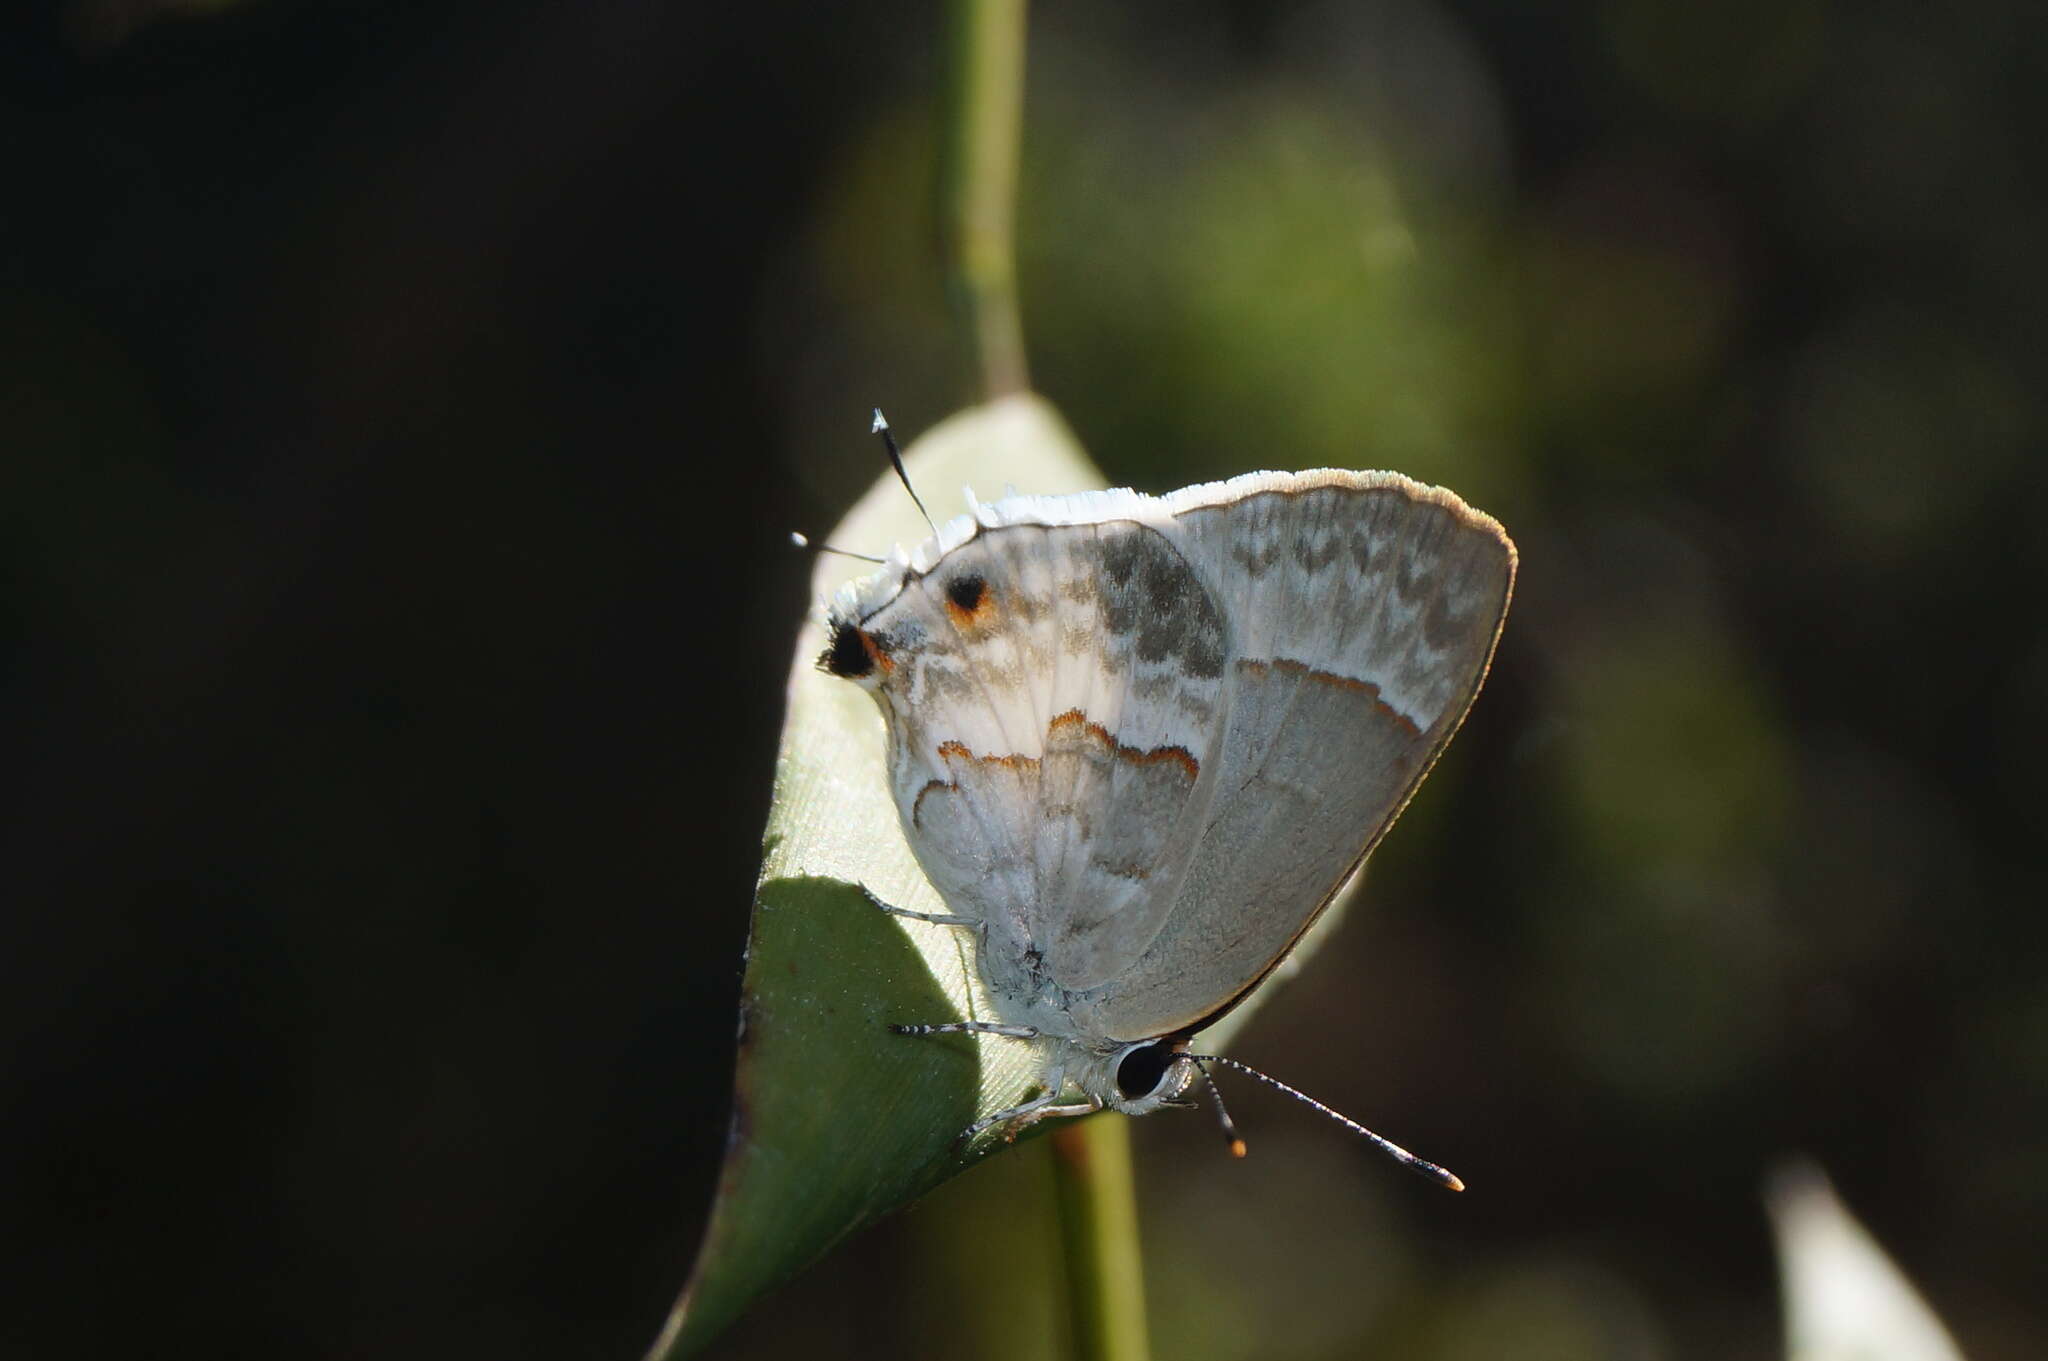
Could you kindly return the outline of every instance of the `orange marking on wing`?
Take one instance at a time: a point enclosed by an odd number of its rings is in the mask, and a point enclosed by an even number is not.
[[[1053,717],[1048,724],[1048,738],[1063,731],[1077,730],[1101,743],[1114,758],[1138,765],[1145,765],[1171,762],[1179,765],[1191,780],[1199,779],[1200,765],[1191,752],[1179,745],[1167,745],[1147,750],[1121,744],[1103,725],[1092,721],[1079,709],[1071,709]]]
[[[914,826],[921,826],[921,807],[924,797],[934,791],[957,791],[957,783],[933,779],[925,784],[913,800],[911,821]]]
[[[864,629],[857,629],[856,631],[863,648],[885,676],[891,673],[895,668],[895,663],[886,650],[879,646],[874,636]]]
[[[1008,769],[1036,768],[1040,764],[1039,758],[1018,754],[982,755],[974,752],[957,739],[948,739],[935,747],[935,755],[942,761],[960,759],[982,765],[993,765]],[[943,780],[935,778],[927,781],[912,801],[912,826],[921,826],[921,806],[924,798],[935,790],[958,792],[959,780]]]
[[[993,611],[993,592],[984,576],[974,571],[952,576],[942,589],[945,610],[957,630],[965,633],[972,626],[985,625]]]
[[[1038,766],[1039,758],[1018,754],[976,754],[959,741],[949,739],[938,746],[934,751],[941,759],[958,758],[981,764],[995,765],[1015,769]]]
[[[1381,688],[1371,682],[1316,668],[1297,660],[1281,658],[1269,661],[1242,659],[1237,663],[1241,668],[1262,673],[1277,673],[1295,676],[1314,682],[1360,693],[1370,697],[1377,711],[1390,718],[1416,737],[1421,737],[1421,731],[1414,721],[1381,698]]]

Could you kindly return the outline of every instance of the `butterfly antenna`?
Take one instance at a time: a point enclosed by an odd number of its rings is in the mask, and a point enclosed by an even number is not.
[[[883,557],[848,550],[827,544],[816,544],[816,548],[818,552],[828,553],[876,564],[884,564],[887,560]],[[814,546],[809,538],[800,532],[792,530],[789,535],[792,545],[799,549],[808,549]]]
[[[897,442],[889,425],[880,409],[874,408],[871,432],[880,435],[895,472],[935,536],[939,531],[908,478]]]
[[[1215,1106],[1220,1126],[1232,1157],[1241,1159],[1246,1156],[1247,1148],[1227,1110],[1219,1087],[1199,1056],[1195,1062],[1204,1079]]]
[[[1222,1056],[1190,1054],[1198,1066],[1212,1062],[1229,1066],[1294,1097],[1369,1140],[1392,1159],[1413,1171],[1452,1190],[1463,1191],[1464,1183],[1447,1169],[1422,1159],[1295,1088],[1243,1063]]]

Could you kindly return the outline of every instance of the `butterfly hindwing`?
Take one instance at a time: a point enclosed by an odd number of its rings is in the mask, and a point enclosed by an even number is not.
[[[1219,730],[1227,629],[1221,610],[1164,534],[1141,523],[1113,521],[1080,526],[1015,525],[984,530],[904,588],[865,624],[887,648],[891,671],[876,690],[889,717],[893,787],[913,851],[955,911],[987,922],[993,986],[1089,988],[1113,976],[1139,955],[1166,918],[1201,825],[1204,766]]]

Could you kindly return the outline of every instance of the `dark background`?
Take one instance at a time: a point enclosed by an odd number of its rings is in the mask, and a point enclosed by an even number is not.
[[[53,1358],[192,1347],[228,1356],[637,1356],[686,1274],[723,1137],[738,972],[792,631],[808,600],[786,528],[824,528],[876,470],[863,415],[877,401],[913,434],[971,395],[941,287],[931,166],[944,45],[924,5],[76,3],[8,19],[0,88],[0,765],[8,776],[0,963],[0,1353]],[[1238,1048],[1467,1176],[1456,1203],[1359,1154],[1308,1114],[1244,1098],[1254,1158],[1226,1166],[1201,1121],[1147,1121],[1139,1139],[1161,1355],[1779,1356],[1773,1261],[1758,1195],[1783,1155],[1815,1157],[1979,1361],[2042,1354],[2039,1227],[2048,1221],[2044,550],[2044,23],[2040,6],[1605,6],[1181,4],[1036,10],[1020,235],[1033,376],[1114,478],[1154,490],[1261,466],[1392,466],[1454,486],[1516,533],[1525,575],[1495,674],[1452,758],[1379,859],[1366,907]],[[1039,1201],[1028,1148],[825,1264],[733,1337],[730,1354],[1044,1354],[1053,1329],[1036,1305],[992,1323],[976,1282],[1029,1279],[1013,1205]]]

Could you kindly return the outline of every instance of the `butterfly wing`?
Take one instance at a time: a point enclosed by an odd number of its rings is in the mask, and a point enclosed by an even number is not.
[[[1027,1002],[1057,990],[1053,1021],[1092,1038],[1139,1039],[1189,1029],[1229,1008],[1282,958],[1395,818],[1463,717],[1483,678],[1513,585],[1514,549],[1496,523],[1449,495],[1394,474],[1257,474],[1160,498],[1117,492],[999,502],[840,599],[827,667],[871,689],[888,725],[892,788],[911,847],[952,911],[987,923],[980,967],[996,998]]]
[[[1483,681],[1511,594],[1517,558],[1502,528],[1449,494],[1392,474],[1264,474],[1168,497],[1177,546],[1234,626],[1222,679],[1225,722],[1211,757],[1215,782],[1190,862],[1159,930],[1114,975],[1068,1003],[1079,1024],[1102,1035],[1137,1038],[1195,1028],[1230,1008],[1278,963],[1393,822],[1462,720]]]
[[[1047,982],[1066,989],[1092,987],[1116,977],[1157,933],[1193,860],[1209,787],[1203,773],[1223,727],[1222,699],[1229,630],[1223,612],[1165,531],[1137,517],[984,525],[921,573],[908,573],[893,596],[859,621],[876,654],[871,684],[888,723],[893,790],[910,845],[953,911],[988,923],[981,970],[998,998],[1035,996]],[[1116,503],[1157,518],[1160,501],[1110,493]],[[1057,498],[1072,520],[1083,498]]]

